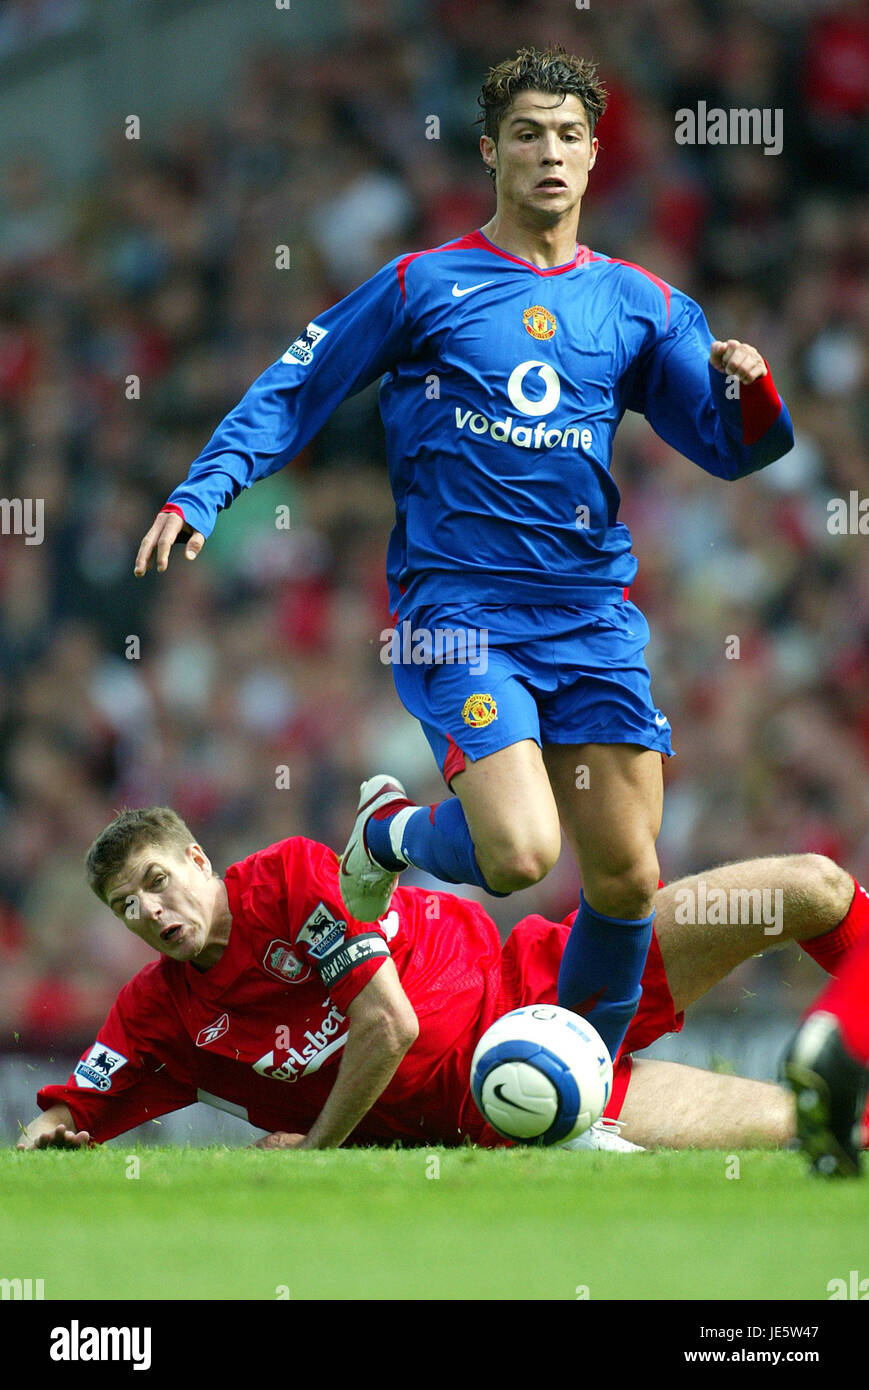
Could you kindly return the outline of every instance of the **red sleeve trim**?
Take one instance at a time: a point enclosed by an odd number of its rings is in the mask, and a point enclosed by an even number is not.
[[[740,401],[743,427],[742,440],[744,445],[751,446],[760,440],[775,423],[781,413],[782,401],[772,379],[769,363],[766,363],[767,370],[765,375],[749,385],[740,385]]]
[[[187,524],[184,514],[181,508],[175,504],[168,503],[160,509],[160,512],[168,512],[177,515]]]

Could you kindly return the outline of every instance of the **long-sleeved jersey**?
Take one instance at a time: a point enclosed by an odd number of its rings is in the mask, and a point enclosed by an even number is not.
[[[662,438],[708,472],[724,479],[736,479],[769,464],[793,446],[792,422],[769,374],[741,389],[708,363],[712,334],[696,302],[642,268],[578,247],[571,262],[546,270],[505,252],[477,231],[442,246],[394,258],[358,289],[313,320],[226,417],[167,503],[207,538],[219,513],[244,488],[277,470],[299,453],[341,401],[381,377],[380,400],[396,514],[387,560],[391,610],[400,616],[434,602],[606,605],[619,601],[637,573],[630,532],[618,518],[620,495],[610,471],[615,431],[626,409],[643,413]]]
[[[339,896],[337,855],[324,845],[296,836],[274,844],[227,868],[224,880],[233,921],[228,943],[218,962],[205,971],[162,954],[124,986],[96,1038],[64,1084],[43,1086],[36,1099],[44,1111],[60,1101],[69,1107],[76,1127],[87,1130],[98,1143],[199,1100],[240,1116],[261,1129],[307,1132],[332,1090],[349,1031],[349,1006],[387,959],[391,959],[419,1022],[419,1036],[388,1085],[353,1133],[354,1143],[458,1143],[467,1138],[488,1147],[506,1142],[485,1123],[470,1095],[470,1063],[477,1041],[494,1020],[522,1003],[555,1002],[559,962],[570,927],[533,916],[519,923],[503,947],[497,927],[481,905],[452,895],[398,887],[384,920],[368,925],[349,918]],[[655,940],[643,976],[643,998],[625,1041],[612,1096],[619,1105],[630,1076],[627,1054],[682,1024],[674,1009]]]

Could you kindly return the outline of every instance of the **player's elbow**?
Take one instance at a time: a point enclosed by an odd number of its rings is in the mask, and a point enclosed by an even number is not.
[[[389,1033],[395,1054],[403,1057],[416,1042],[420,1032],[419,1023],[415,1012],[408,1001],[405,1006],[392,1012],[390,1018]]]
[[[418,1019],[412,1006],[407,1000],[405,1005],[391,1013],[389,1029],[393,1047],[398,1055],[403,1056],[414,1044],[419,1036],[420,1029]]]
[[[415,1011],[407,999],[382,1004],[368,1014],[365,1020],[366,1031],[381,1052],[400,1059],[408,1052],[419,1036],[419,1024]]]

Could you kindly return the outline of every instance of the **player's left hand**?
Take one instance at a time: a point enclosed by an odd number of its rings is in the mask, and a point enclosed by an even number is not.
[[[736,377],[740,383],[748,385],[766,375],[767,367],[761,354],[752,346],[734,339],[723,341],[716,340],[712,343],[709,358],[711,365],[723,373]]]
[[[301,1134],[277,1131],[264,1136],[255,1142],[252,1146],[267,1149],[297,1148],[302,1144],[306,1136]]]
[[[49,1129],[32,1135],[24,1130],[16,1146],[19,1151],[30,1151],[51,1148],[70,1149],[86,1147],[91,1144],[91,1134],[86,1131],[77,1131],[61,1123]]]

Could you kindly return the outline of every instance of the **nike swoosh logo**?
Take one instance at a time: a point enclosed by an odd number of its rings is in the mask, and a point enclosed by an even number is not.
[[[466,288],[460,289],[457,282],[453,285],[452,292],[453,297],[460,297],[479,289],[485,287],[494,283],[494,281],[489,281],[474,285]]]
[[[503,1103],[505,1103],[517,1109],[529,1114],[536,1114],[537,1112],[521,1105],[504,1093],[504,1088],[502,1083],[497,1083],[493,1088],[494,1095]]]
[[[663,715],[655,714],[655,722],[659,727],[662,726],[668,722],[667,717]]]

